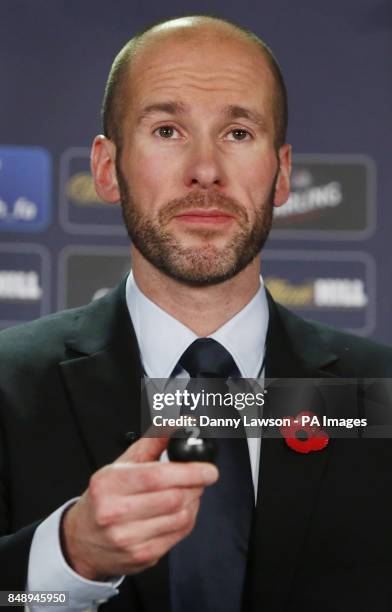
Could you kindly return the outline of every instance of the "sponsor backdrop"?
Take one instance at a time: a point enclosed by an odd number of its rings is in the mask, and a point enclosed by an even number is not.
[[[89,170],[89,144],[100,130],[99,109],[107,73],[115,53],[136,32],[158,19],[195,13],[213,13],[239,22],[264,38],[278,56],[288,85],[290,102],[289,142],[293,144],[294,158],[291,194],[287,205],[276,211],[273,231],[264,255],[262,270],[267,284],[278,301],[305,316],[392,344],[391,306],[392,302],[391,272],[392,182],[390,145],[392,97],[392,5],[390,0],[306,0],[256,0],[230,4],[221,0],[159,3],[155,1],[117,0],[110,5],[102,0],[0,0],[0,70],[2,85],[0,108],[0,328],[17,324],[60,309],[81,305],[102,295],[125,275],[130,265],[128,244],[118,206],[104,206],[95,193]]]

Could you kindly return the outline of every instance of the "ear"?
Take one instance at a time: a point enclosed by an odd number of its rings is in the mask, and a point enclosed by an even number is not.
[[[291,163],[291,145],[285,144],[280,147],[278,154],[279,160],[279,171],[275,189],[274,201],[274,205],[278,207],[284,204],[287,200],[290,194],[290,185]]]
[[[107,203],[117,203],[120,199],[120,193],[117,179],[115,162],[116,160],[116,147],[114,143],[103,135],[98,135],[94,140],[91,152],[91,169],[97,194]]]

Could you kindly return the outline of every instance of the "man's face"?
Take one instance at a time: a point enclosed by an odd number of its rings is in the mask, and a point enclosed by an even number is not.
[[[186,283],[200,286],[221,282],[234,276],[248,265],[260,251],[269,233],[280,164],[288,163],[289,154],[279,155],[274,146],[275,130],[272,111],[274,85],[272,76],[261,53],[241,40],[216,38],[185,41],[177,38],[155,43],[138,57],[132,69],[130,81],[130,104],[123,121],[123,146],[116,164],[124,218],[128,232],[135,247],[148,261],[171,277]]]

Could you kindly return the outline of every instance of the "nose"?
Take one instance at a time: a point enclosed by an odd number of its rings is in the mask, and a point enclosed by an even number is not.
[[[184,181],[187,187],[197,186],[203,189],[208,189],[214,186],[222,186],[225,182],[224,171],[222,161],[219,152],[213,142],[205,140],[193,143],[187,161],[185,171]]]

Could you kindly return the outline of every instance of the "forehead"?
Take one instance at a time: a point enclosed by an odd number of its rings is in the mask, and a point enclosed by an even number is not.
[[[205,98],[207,104],[219,103],[223,101],[227,104],[240,104],[246,102],[258,105],[260,111],[271,105],[274,94],[274,79],[267,62],[260,48],[254,43],[239,37],[210,33],[202,35],[191,35],[186,38],[182,35],[163,36],[148,42],[138,51],[132,60],[126,84],[126,96],[135,111],[151,101],[167,96],[178,99],[188,99],[191,107],[194,100],[201,104]]]

